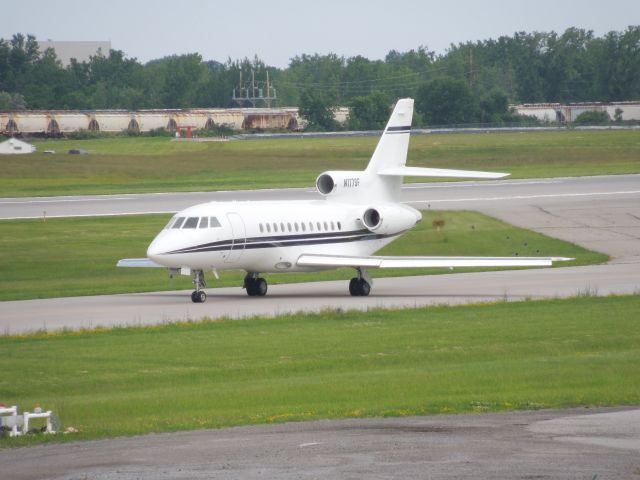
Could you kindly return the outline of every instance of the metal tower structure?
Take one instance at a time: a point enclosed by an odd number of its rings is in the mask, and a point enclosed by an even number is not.
[[[277,99],[276,90],[274,86],[270,83],[268,70],[266,73],[266,81],[256,81],[255,76],[255,71],[251,70],[251,81],[243,81],[243,75],[241,70],[240,73],[238,86],[233,89],[232,101],[243,108],[249,106],[254,107],[261,106],[269,108],[272,106],[272,102],[276,103]]]

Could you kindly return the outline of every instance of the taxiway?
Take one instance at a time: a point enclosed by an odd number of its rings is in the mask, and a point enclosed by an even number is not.
[[[417,277],[374,279],[373,295],[363,298],[347,296],[346,282],[324,282],[271,286],[266,297],[248,298],[240,287],[209,289],[209,301],[204,304],[192,304],[186,291],[3,302],[0,314],[0,334],[23,333],[29,331],[121,325],[138,325],[207,318],[246,318],[257,315],[271,316],[291,312],[313,312],[334,308],[350,309],[391,308],[530,298],[551,298],[579,295],[631,294],[640,292],[640,175],[479,182],[409,184],[403,189],[404,200],[419,208],[477,210],[508,222],[609,254],[612,262],[597,266],[472,273]],[[171,212],[198,202],[224,198],[265,199],[318,198],[313,190],[295,189],[243,192],[185,193],[94,197],[40,199],[49,203],[49,211],[61,216],[132,214],[147,211]],[[3,217],[28,216],[35,199],[0,199]]]

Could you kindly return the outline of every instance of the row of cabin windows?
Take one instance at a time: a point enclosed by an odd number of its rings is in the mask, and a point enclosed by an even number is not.
[[[182,229],[209,228],[217,228],[222,226],[216,217],[178,217],[173,219],[172,219],[166,227],[168,229],[177,229],[184,228]]]
[[[303,232],[309,231],[310,232],[319,231],[317,232],[326,231],[333,231],[337,229],[342,231],[342,226],[340,222],[329,221],[319,222],[313,222],[309,221],[308,223],[302,222],[288,222],[285,224],[284,222],[260,223],[259,228],[261,233],[268,232],[266,233],[276,232],[291,232],[293,231],[298,232],[302,231]]]

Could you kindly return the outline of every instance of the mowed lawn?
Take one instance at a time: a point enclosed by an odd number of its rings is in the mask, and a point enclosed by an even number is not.
[[[200,191],[289,187],[312,187],[318,174],[329,169],[364,170],[379,137],[327,138],[293,138],[198,143],[172,142],[169,138],[121,137],[87,140],[35,140],[38,150],[35,154],[16,156],[0,156],[0,197],[176,191]],[[512,174],[512,178],[640,173],[640,131],[562,131],[552,132],[453,134],[412,135],[407,164],[414,166],[503,171]],[[88,150],[89,155],[70,155],[66,153],[71,147]],[[45,155],[43,150],[56,150],[56,155]]]
[[[40,334],[21,337],[0,337],[3,371],[0,381],[1,401],[30,409],[37,403],[59,415],[63,428],[75,427],[80,434],[0,440],[0,446],[50,441],[329,418],[395,416],[608,405],[635,405],[640,403],[640,296],[589,298],[398,310],[287,316],[271,319],[207,322],[77,333]]]
[[[145,257],[148,245],[167,222],[171,215],[145,215],[141,216],[62,218],[0,221],[0,300],[14,300],[68,296],[185,289],[193,288],[189,277],[168,278],[167,269],[149,269],[115,268],[120,258]],[[608,257],[556,239],[512,226],[475,212],[445,212],[423,211],[423,222],[378,253],[385,255],[556,256],[571,257],[577,260],[562,265],[584,265],[606,261]],[[344,279],[347,295],[347,280],[355,275],[352,268],[320,273],[292,274],[265,274],[269,284],[334,279]],[[225,272],[218,281],[208,273],[208,284],[210,288],[222,286],[242,286],[243,271]],[[446,269],[387,269],[370,271],[373,277],[450,272]],[[440,231],[434,226],[434,221],[444,221]]]

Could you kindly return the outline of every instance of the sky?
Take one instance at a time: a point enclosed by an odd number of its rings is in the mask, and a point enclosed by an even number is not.
[[[33,34],[39,40],[76,41],[111,41],[112,47],[143,62],[173,54],[200,53],[204,60],[218,60],[253,58],[255,54],[268,65],[284,69],[296,55],[333,53],[347,57],[361,55],[372,60],[383,59],[390,50],[405,51],[423,46],[441,55],[451,44],[494,38],[520,31],[562,31],[571,26],[592,30],[598,37],[612,30],[621,31],[632,25],[640,25],[640,0],[634,0],[447,0],[429,1],[407,0],[395,2],[387,0],[318,0],[314,2],[302,0],[223,1],[213,0],[105,0],[98,2],[87,0],[21,0],[4,9],[0,18],[0,38],[10,39],[14,33]]]

